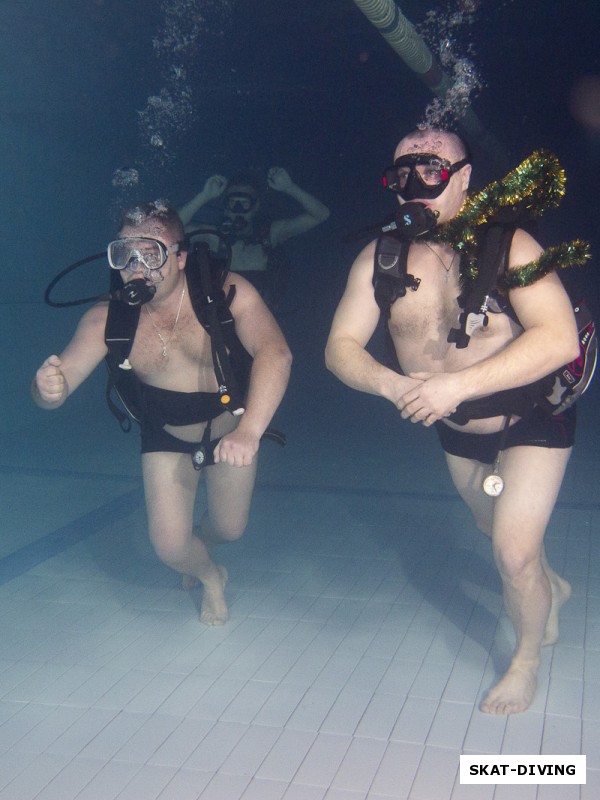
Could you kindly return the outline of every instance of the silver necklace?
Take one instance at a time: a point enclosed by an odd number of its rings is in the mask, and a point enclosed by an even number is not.
[[[446,273],[445,278],[445,282],[449,283],[450,273],[452,269],[457,255],[457,251],[453,251],[452,259],[449,265],[447,266],[439,255],[427,242],[423,242],[426,246],[432,253],[437,259],[442,266]]]
[[[168,353],[167,348],[174,334],[180,315],[186,287],[184,286],[182,292],[176,317],[173,326],[167,339],[164,338],[155,322],[147,304],[144,306],[149,316],[151,322],[162,344],[162,357],[167,359]]]

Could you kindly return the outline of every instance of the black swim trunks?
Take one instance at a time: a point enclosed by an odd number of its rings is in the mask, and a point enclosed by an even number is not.
[[[222,414],[226,409],[220,401],[220,395],[216,392],[184,392],[169,390],[146,384],[139,381],[139,391],[142,421],[158,430],[165,425],[181,426],[194,424],[211,420]]]
[[[212,450],[219,440],[210,441],[210,422],[225,412],[218,393],[198,392],[180,392],[163,389],[139,382],[139,387],[142,403],[143,415],[141,421],[141,452],[170,452],[186,454],[193,454],[201,447]],[[202,442],[187,442],[167,432],[163,426],[168,424],[183,426],[205,422],[209,424]]]
[[[157,429],[146,426],[142,426],[141,431],[141,453],[158,452],[169,452],[186,454],[190,454],[194,453],[207,443],[203,440],[198,442],[188,442],[180,439],[174,436],[163,429]],[[220,440],[220,436],[218,439],[210,440],[211,452]]]
[[[504,450],[517,446],[532,446],[564,449],[572,446],[574,442],[576,423],[576,407],[572,406],[559,415],[549,415],[537,406],[529,414],[507,429],[506,434],[502,431],[490,434],[477,434],[460,431],[450,427],[441,421],[436,422],[435,426],[443,449],[446,453],[465,458],[476,460],[486,464],[492,464],[500,450]]]

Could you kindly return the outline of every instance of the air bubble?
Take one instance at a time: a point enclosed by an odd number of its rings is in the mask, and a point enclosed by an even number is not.
[[[152,40],[155,56],[160,65],[163,85],[159,92],[149,96],[144,109],[138,112],[139,127],[143,141],[150,146],[154,158],[164,165],[173,161],[175,157],[174,149],[178,140],[196,121],[197,115],[191,86],[187,79],[202,54],[201,44],[204,37],[212,35],[222,35],[224,18],[232,13],[233,0],[164,0],[159,4],[164,16],[162,26]]]
[[[129,188],[138,185],[140,176],[138,170],[131,167],[126,166],[114,171],[112,178],[112,186],[120,188]]]
[[[436,97],[425,109],[424,118],[421,124],[425,127],[446,127],[462,118],[468,111],[474,98],[483,89],[483,83],[475,63],[470,56],[475,52],[466,30],[474,21],[474,15],[479,5],[479,0],[458,0],[458,7],[449,8],[445,11],[428,11],[422,24],[417,29],[439,61],[449,81],[449,86],[443,98]]]

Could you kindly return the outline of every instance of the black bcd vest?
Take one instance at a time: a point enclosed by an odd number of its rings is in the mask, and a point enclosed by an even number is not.
[[[225,295],[224,284],[228,273],[224,261],[211,255],[207,244],[199,242],[193,245],[188,254],[185,272],[192,306],[201,325],[210,336],[213,361],[222,407],[235,415],[243,412],[245,395],[249,381],[252,359],[243,346],[235,330],[235,324],[230,308],[235,292],[235,286],[230,287],[229,292]],[[110,300],[105,335],[108,352],[105,359],[109,374],[106,392],[107,403],[124,431],[130,430],[132,419],[140,424],[143,414],[139,387],[141,383],[131,368],[128,359],[132,349],[142,305],[132,306],[114,298]],[[114,391],[126,413],[111,399]]]

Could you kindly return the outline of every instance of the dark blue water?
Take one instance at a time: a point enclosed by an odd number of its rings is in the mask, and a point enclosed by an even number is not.
[[[48,279],[69,262],[101,250],[114,231],[117,208],[124,203],[163,196],[177,204],[185,203],[215,171],[230,174],[245,166],[284,166],[298,184],[326,202],[333,214],[327,224],[288,246],[292,277],[282,324],[296,354],[296,371],[280,416],[303,453],[295,477],[311,482],[327,437],[326,480],[378,486],[388,470],[374,457],[393,435],[416,454],[435,443],[426,433],[397,423],[380,401],[358,395],[337,384],[322,367],[322,351],[330,320],[358,246],[342,242],[344,234],[379,218],[393,207],[379,186],[379,177],[401,135],[419,121],[430,94],[392,51],[350,0],[292,3],[275,0],[241,0],[223,5],[207,2],[204,30],[185,65],[195,116],[169,132],[163,153],[149,144],[149,132],[140,130],[139,114],[151,96],[173,81],[168,52],[157,58],[151,39],[164,34],[165,16],[161,3],[133,0],[4,0],[0,9],[0,159],[2,163],[2,244],[5,270],[1,296],[4,363],[3,421],[12,455],[18,450],[17,430],[40,429],[39,446],[47,457],[49,422],[28,400],[28,382],[39,361],[65,343],[81,312],[48,310],[41,301]],[[594,1],[532,0],[528,3],[483,1],[465,36],[475,49],[474,58],[487,85],[472,106],[482,123],[507,150],[509,169],[540,146],[557,152],[569,175],[568,194],[561,211],[547,214],[542,226],[545,240],[552,244],[576,236],[589,240],[599,252],[598,222],[600,179],[600,132],[584,128],[569,112],[571,88],[585,75],[600,75],[598,40],[600,6]],[[100,375],[71,402],[73,425],[81,424],[93,404],[95,425],[113,426],[97,395],[103,383]],[[103,290],[106,278],[100,261],[74,279],[73,291]],[[112,185],[114,171],[127,165],[140,170],[140,184],[125,190]],[[575,279],[585,287],[597,317],[599,313],[597,265]],[[478,183],[492,179],[491,158],[475,144]],[[408,0],[400,6],[415,23],[435,4]],[[290,211],[283,197],[271,197],[274,212]],[[285,469],[285,460],[277,453],[269,479]],[[591,392],[588,408],[597,403],[597,391]]]

